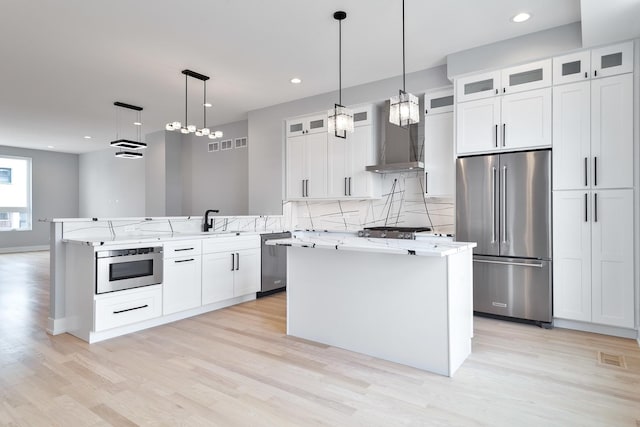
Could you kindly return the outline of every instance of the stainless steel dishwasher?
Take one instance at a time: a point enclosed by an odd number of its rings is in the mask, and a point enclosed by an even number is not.
[[[284,232],[280,233],[261,234],[261,291],[257,293],[257,297],[261,297],[285,290],[287,281],[287,268],[286,257],[287,259],[286,247],[282,246],[267,246],[265,242],[272,239],[291,238],[291,232]]]

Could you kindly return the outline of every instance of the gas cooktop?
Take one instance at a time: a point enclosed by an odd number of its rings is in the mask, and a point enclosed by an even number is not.
[[[395,227],[382,226],[378,227],[367,227],[357,233],[359,237],[383,238],[402,239],[415,239],[418,232],[431,231],[433,230],[429,227]]]

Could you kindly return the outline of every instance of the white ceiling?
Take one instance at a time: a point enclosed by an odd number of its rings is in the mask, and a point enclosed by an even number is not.
[[[165,122],[184,119],[184,76],[179,72],[186,68],[211,76],[206,89],[215,107],[208,110],[208,122],[213,125],[246,119],[248,111],[337,89],[338,27],[331,14],[337,10],[345,10],[349,16],[343,23],[343,88],[401,74],[401,0],[184,0],[180,2],[165,0],[12,0],[3,2],[0,24],[0,145],[79,153],[108,148],[108,142],[115,138],[116,128],[114,100],[143,106],[144,134],[164,128]],[[406,51],[407,73],[443,64],[447,54],[580,20],[580,0],[406,0]],[[189,104],[195,124],[201,125],[202,82],[189,78]],[[121,109],[120,131],[133,133],[133,112]],[[533,18],[522,24],[513,24],[509,18],[521,11],[529,11]],[[288,82],[293,75],[304,79],[297,87]]]

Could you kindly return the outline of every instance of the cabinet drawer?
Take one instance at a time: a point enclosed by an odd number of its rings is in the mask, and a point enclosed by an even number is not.
[[[181,241],[164,243],[164,259],[197,255],[201,254],[201,240],[184,240],[186,241]]]
[[[161,285],[157,285],[133,290],[121,291],[111,294],[101,296],[97,296],[94,302],[95,307],[94,312],[94,331],[101,331],[161,316],[162,310],[162,292]]]
[[[204,254],[223,252],[232,252],[245,249],[260,248],[260,235],[251,235],[249,236],[238,236],[226,238],[214,238],[203,240],[202,245],[202,250]]]

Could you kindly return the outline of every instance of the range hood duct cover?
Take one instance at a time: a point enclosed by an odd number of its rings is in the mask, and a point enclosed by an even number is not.
[[[418,124],[413,124],[406,128],[401,127],[393,124],[388,121],[389,111],[389,101],[386,101],[382,109],[382,147],[379,164],[367,166],[366,171],[381,173],[411,171],[419,171],[424,169],[424,163],[418,160],[421,156],[418,141]]]

